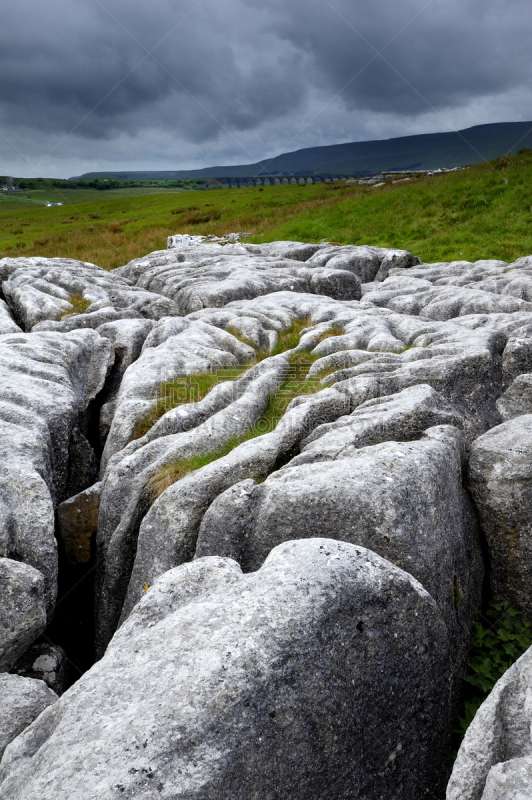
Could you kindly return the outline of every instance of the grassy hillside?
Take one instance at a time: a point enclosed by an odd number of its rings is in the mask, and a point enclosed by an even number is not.
[[[342,243],[371,244],[409,249],[426,261],[463,259],[499,258],[509,261],[532,252],[532,150],[517,155],[455,173],[394,184],[390,181],[378,188],[340,184],[292,185],[172,194],[149,194],[109,198],[110,192],[101,192],[90,202],[48,208],[43,206],[23,207],[7,200],[0,204],[0,256],[36,255],[69,257],[91,261],[106,268],[114,268],[156,249],[165,249],[168,234],[184,233],[221,235],[233,231],[253,232],[252,243],[288,239],[315,241],[326,239]]]
[[[247,177],[262,174],[265,170],[268,174],[309,173],[370,173],[375,174],[389,170],[426,169],[449,168],[474,164],[497,157],[501,153],[516,152],[521,149],[532,147],[532,122],[503,122],[471,127],[460,131],[398,137],[386,140],[376,140],[307,148],[282,154],[270,160],[245,165],[219,166],[189,171],[159,172],[87,173],[87,177],[106,176],[124,179],[137,179]]]

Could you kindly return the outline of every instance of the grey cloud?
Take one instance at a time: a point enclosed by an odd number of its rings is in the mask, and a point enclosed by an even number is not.
[[[383,135],[401,135],[415,124],[441,127],[431,110],[444,110],[454,119],[461,108],[464,125],[487,121],[477,109],[499,108],[503,119],[518,119],[532,111],[530,40],[532,21],[527,0],[265,0],[151,0],[150,4],[121,0],[20,0],[3,9],[0,31],[0,113],[2,135],[38,160],[60,142],[53,155],[58,166],[63,158],[80,162],[106,151],[119,169],[133,158],[135,168],[182,168],[224,160],[239,163],[273,155],[277,150]],[[0,145],[0,164],[10,162],[6,143]]]
[[[312,54],[314,82],[331,91],[340,91],[347,108],[396,111],[408,114],[424,112],[432,106],[441,108],[466,103],[470,98],[502,91],[514,86],[529,84],[532,70],[529,52],[532,23],[529,3],[524,0],[404,0],[381,0],[371,3],[359,0],[293,0],[288,4],[280,0],[273,0],[269,5],[275,15],[272,25],[283,39]],[[251,5],[258,6],[258,0],[247,0]]]

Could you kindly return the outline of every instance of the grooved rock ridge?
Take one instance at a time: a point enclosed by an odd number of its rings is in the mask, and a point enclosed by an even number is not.
[[[532,795],[528,652],[503,676],[471,725],[452,771],[451,732],[459,706],[472,626],[493,597],[532,617],[530,569],[532,370],[532,258],[425,264],[409,251],[332,243],[203,241],[190,237],[178,247],[152,253],[112,271],[70,259],[0,259],[0,746],[1,800],[154,799],[257,800],[369,798],[383,800],[444,799],[455,800],[491,800]]]

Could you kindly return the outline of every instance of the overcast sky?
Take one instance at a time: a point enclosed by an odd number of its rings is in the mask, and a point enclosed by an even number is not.
[[[531,0],[287,0],[20,0],[4,0],[0,17],[0,174],[66,177],[88,171],[112,169],[185,169],[223,164],[247,163],[303,147],[456,129],[494,121],[532,120]]]

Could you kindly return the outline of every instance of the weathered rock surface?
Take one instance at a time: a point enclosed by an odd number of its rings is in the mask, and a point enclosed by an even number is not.
[[[142,518],[157,495],[157,490],[153,483],[162,469],[195,456],[214,453],[228,443],[243,436],[262,415],[266,408],[270,397],[278,389],[287,369],[288,361],[285,355],[278,355],[256,365],[245,376],[235,383],[232,400],[196,428],[156,439],[129,453],[127,449],[118,454],[108,468],[102,487],[97,537],[98,571],[98,641],[107,643],[115,629],[128,583],[136,547],[136,539]]]
[[[133,312],[137,316],[156,319],[166,315],[178,313],[176,306],[165,297],[141,290],[115,273],[111,274],[96,265],[71,259],[33,257],[29,258],[5,258],[0,260],[0,279],[4,295],[16,319],[24,330],[29,331],[39,323],[47,323],[40,330],[70,331],[75,326],[85,327],[88,323],[92,328],[110,320],[97,315],[93,321],[86,319],[94,313],[114,309],[115,319],[122,316],[121,311],[128,316]],[[85,312],[77,313],[71,299],[81,297],[87,306]],[[65,313],[69,317],[75,314],[75,319],[64,318]]]
[[[532,311],[532,274],[528,277],[531,299],[521,299],[508,294],[496,293],[483,283],[478,283],[474,285],[460,286],[455,285],[435,286],[425,279],[415,278],[409,274],[405,276],[392,275],[381,284],[364,293],[364,301],[399,312],[422,316],[434,320],[445,320],[464,315],[479,313],[486,313]]]
[[[91,543],[95,536],[97,529],[101,490],[101,481],[90,487],[60,504],[57,509],[58,527],[58,532],[64,546],[67,557],[72,564],[79,564],[89,562],[91,555]]]
[[[6,303],[0,298],[0,335],[21,332],[21,330],[14,320]]]
[[[488,545],[490,562],[489,573],[493,597],[500,602],[508,602],[510,606],[522,609],[528,618],[532,618],[532,415],[524,415],[510,420],[492,429],[473,442],[469,466],[469,482],[472,494],[479,512],[481,525]]]
[[[506,421],[522,415],[532,414],[532,372],[530,373],[518,375],[510,386],[496,402],[497,408],[503,420]]]
[[[349,269],[321,265],[311,260],[304,265],[299,261],[266,256],[262,257],[225,255],[225,246],[218,255],[198,261],[183,263],[181,253],[174,257],[174,263],[154,266],[152,259],[140,259],[115,271],[117,275],[136,282],[136,286],[167,296],[176,303],[180,314],[185,315],[203,308],[224,306],[231,301],[246,300],[280,291],[291,291],[314,294],[326,294],[340,300],[360,299],[360,279]],[[159,260],[157,252],[155,261]]]
[[[85,413],[90,402],[101,389],[114,356],[110,342],[92,330],[78,330],[66,334],[50,333],[16,334],[0,337],[0,424],[0,555],[26,561],[44,574],[47,606],[51,610],[57,591],[57,547],[54,532],[54,506],[63,499],[69,487],[77,482],[86,467],[85,477],[90,477],[93,453],[80,428],[85,425]]]
[[[245,363],[255,356],[255,351],[229,333],[214,326],[199,322],[190,323],[178,320],[180,332],[174,334],[175,326],[166,325],[166,320],[161,320],[161,326],[166,336],[162,341],[157,337],[158,327],[154,328],[146,340],[140,357],[126,370],[114,403],[115,411],[102,459],[102,470],[105,470],[109,458],[128,444],[134,437],[135,427],[157,400],[159,387],[163,383],[181,375],[200,374],[219,368],[234,366]],[[151,342],[158,342],[153,347]]]
[[[27,564],[5,558],[0,558],[0,582],[1,592],[0,615],[0,673],[8,670],[22,654],[44,630],[46,625],[46,613],[44,591],[44,579],[42,574]]]
[[[457,261],[449,263],[422,264],[407,271],[402,269],[393,269],[390,275],[416,278],[426,280],[437,286],[453,285],[479,289],[494,294],[514,297],[528,301],[532,300],[532,267],[529,256],[510,264],[495,260],[481,260],[473,263],[464,261]]]
[[[82,800],[115,796],[246,800],[251,797],[306,799],[373,797],[396,799],[433,796],[442,790],[446,768],[448,666],[446,630],[434,601],[413,578],[364,548],[324,539],[286,543],[273,552],[259,572],[243,576],[234,561],[207,558],[166,573],[139,604],[112,642],[105,656],[6,750],[0,769],[0,790],[4,800]]]
[[[6,747],[48,707],[57,701],[57,696],[43,681],[4,673],[0,675],[0,760]]]
[[[142,319],[128,320],[123,319],[102,324],[97,329],[100,335],[110,340],[114,348],[115,359],[99,399],[101,404],[99,425],[100,443],[103,448],[110,429],[122,380],[127,368],[139,358],[144,342],[152,330],[155,323],[151,320]]]
[[[97,540],[97,665],[6,750],[1,798],[163,797],[293,797],[442,798],[450,717],[466,656],[470,625],[479,606],[482,575],[478,523],[462,479],[470,451],[469,478],[489,548],[491,592],[532,615],[528,572],[532,429],[532,259],[424,264],[405,250],[282,241],[253,246],[233,236],[213,242],[184,238],[112,272],[70,259],[0,259],[0,563],[39,570],[49,617],[57,594],[57,534],[72,565],[65,564],[64,587],[91,573],[92,543]],[[43,610],[38,627],[22,602],[15,657],[10,642],[4,667],[63,690],[67,654],[42,640]],[[484,799],[527,794],[532,745],[493,758],[483,782]],[[218,382],[201,400],[193,391],[208,373]],[[69,624],[91,627],[73,607]],[[280,698],[273,717],[262,713],[272,698]],[[522,723],[508,720],[508,741]]]
[[[38,643],[31,646],[17,661],[11,669],[11,673],[43,682],[59,696],[64,692],[68,671],[68,666],[65,652],[60,646],[44,643]]]
[[[464,666],[469,646],[471,620],[478,614],[483,573],[479,537],[471,504],[462,487],[463,441],[459,432],[452,426],[428,428],[419,440],[407,443],[389,442],[359,449],[352,447],[336,455],[334,461],[292,466],[292,462],[257,485],[252,478],[237,484],[215,499],[204,516],[198,538],[196,557],[215,555],[230,557],[238,561],[245,572],[258,570],[270,551],[282,541],[324,536],[367,547],[413,575],[434,598],[448,627],[455,665],[459,669]]]
[[[503,382],[507,387],[519,374],[532,372],[532,323],[515,330],[509,338],[503,353],[502,362],[502,374]]]
[[[425,430],[434,426],[450,424],[460,428],[464,426],[464,419],[452,405],[426,384],[419,384],[392,395],[373,399],[359,405],[350,415],[341,417],[334,422],[322,424],[301,443],[301,453],[290,460],[290,467],[318,461],[329,461],[354,455],[357,449],[387,441],[408,441],[420,438]]]
[[[297,448],[300,441],[319,425],[342,415],[347,406],[345,397],[331,388],[316,394],[300,397],[293,401],[273,431],[243,443],[224,456],[185,477],[168,488],[154,503],[141,524],[134,564],[122,615],[123,620],[144,593],[146,585],[151,585],[163,572],[190,560],[194,557],[201,521],[209,506],[218,495],[241,480],[253,477],[258,480],[264,479]]]
[[[532,752],[530,692],[532,685],[532,649],[529,649],[501,678],[481,707],[467,730],[456,760],[447,791],[447,800],[524,800],[532,795],[532,772],[531,768]]]
[[[382,280],[391,268],[406,267],[419,263],[419,259],[406,251],[363,246],[306,245],[302,243],[277,242],[264,245],[233,244],[225,246],[199,243],[194,246],[154,252],[113,272],[118,276],[134,282],[138,286],[166,296],[175,301],[183,315],[208,307],[222,307],[232,301],[245,300],[281,291],[327,295],[339,300],[360,299],[360,282]]]

